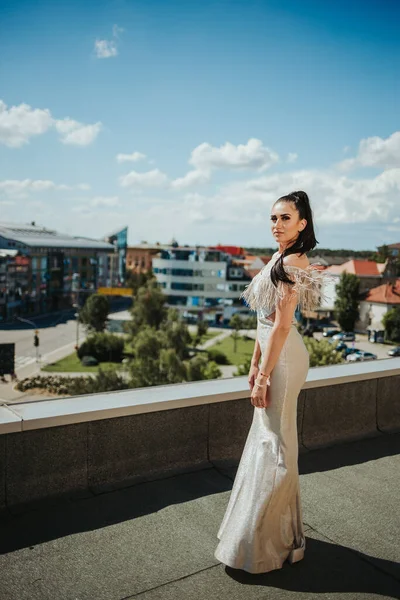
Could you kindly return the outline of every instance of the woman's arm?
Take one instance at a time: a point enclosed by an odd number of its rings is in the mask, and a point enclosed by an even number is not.
[[[261,350],[259,342],[257,336],[256,337],[253,354],[251,361],[251,366],[254,366],[258,368],[261,355]]]

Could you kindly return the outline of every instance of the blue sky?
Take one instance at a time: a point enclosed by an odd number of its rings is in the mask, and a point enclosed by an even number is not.
[[[297,188],[308,191],[313,208],[317,235],[320,247],[365,249],[400,241],[400,83],[399,5],[395,2],[363,1],[325,3],[314,1],[174,1],[22,2],[0,3],[0,220],[33,221],[71,233],[99,237],[118,227],[129,225],[129,241],[169,242],[173,236],[182,244],[225,244],[275,246],[268,221],[274,199]]]

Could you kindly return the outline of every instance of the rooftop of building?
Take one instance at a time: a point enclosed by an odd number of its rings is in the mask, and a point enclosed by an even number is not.
[[[393,304],[400,305],[400,278],[398,278],[392,283],[386,283],[375,287],[369,290],[366,294],[363,300],[368,302],[382,304]]]
[[[224,515],[237,468],[220,459],[240,455],[253,410],[249,403],[246,377],[161,386],[71,398],[0,406],[0,497],[13,511],[0,521],[0,597],[4,600],[124,600],[137,597],[149,600],[272,600],[324,598],[357,600],[400,597],[400,546],[398,542],[398,475],[400,464],[400,428],[398,390],[400,359],[389,359],[371,364],[337,365],[310,369],[298,403],[300,492],[306,543],[305,559],[292,565],[285,562],[282,569],[256,576],[227,567],[214,558],[218,529]],[[16,499],[33,499],[41,493],[76,489],[79,493],[55,499],[51,495],[29,510],[19,511]],[[130,481],[134,473],[140,475],[139,481]],[[175,463],[181,472],[169,469]],[[326,447],[315,447],[324,441]]]
[[[15,242],[23,247],[36,248],[40,247],[53,248],[79,248],[99,250],[114,251],[114,246],[107,242],[80,236],[73,236],[32,223],[28,224],[4,222],[0,222],[0,236],[10,241]]]
[[[386,263],[379,263],[370,260],[356,259],[352,259],[340,265],[332,265],[327,268],[330,273],[340,275],[346,271],[347,273],[356,275],[359,277],[380,277],[382,274],[386,267]]]
[[[400,560],[398,538],[398,496],[394,489],[399,470],[400,434],[393,434],[314,451],[299,457],[301,498],[306,542],[305,556],[302,561],[265,574],[253,575],[227,567],[216,560],[213,554],[218,542],[216,534],[224,514],[237,468],[211,468],[138,484],[127,488],[68,502],[61,506],[50,506],[21,515],[6,523],[1,523],[0,554],[0,595],[3,600],[51,600],[55,599],[125,600],[138,597],[144,600],[248,600],[278,600],[322,598],[358,600],[369,598],[400,598]]]

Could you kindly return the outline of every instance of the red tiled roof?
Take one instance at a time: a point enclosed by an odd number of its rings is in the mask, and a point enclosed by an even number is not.
[[[380,277],[382,270],[382,268],[379,263],[369,260],[356,259],[352,259],[340,265],[332,265],[326,269],[333,274],[341,274],[345,271],[348,273],[354,274],[358,276],[373,277]]]
[[[397,278],[394,284],[390,283],[383,284],[379,286],[372,288],[368,293],[364,299],[364,301],[387,304],[400,304],[400,278]]]

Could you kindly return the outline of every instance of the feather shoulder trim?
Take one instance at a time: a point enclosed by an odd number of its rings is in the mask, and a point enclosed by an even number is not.
[[[311,264],[304,269],[293,265],[284,265],[285,270],[294,284],[289,284],[279,281],[277,288],[272,282],[268,263],[252,280],[243,291],[240,296],[251,310],[272,310],[276,303],[286,296],[297,293],[298,303],[299,308],[305,310],[313,310],[319,306],[321,302],[329,299],[326,295],[324,284],[337,282],[337,278],[324,270],[316,269],[315,266],[322,266],[321,263],[317,263]]]

